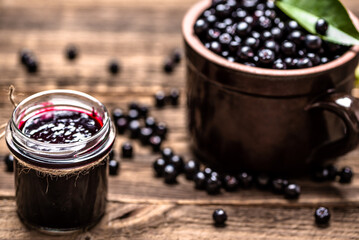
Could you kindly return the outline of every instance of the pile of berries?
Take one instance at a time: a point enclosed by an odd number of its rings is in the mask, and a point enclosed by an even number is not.
[[[275,6],[274,1],[260,0],[213,0],[211,6],[201,14],[194,26],[194,31],[206,48],[232,62],[236,62],[255,67],[278,69],[296,69],[307,68],[319,65],[324,64],[339,57],[349,49],[349,47],[331,43],[321,39],[319,35],[315,35],[311,34],[299,25],[296,21],[291,19]],[[316,24],[317,33],[321,35],[325,35],[328,25],[325,20],[321,19]]]

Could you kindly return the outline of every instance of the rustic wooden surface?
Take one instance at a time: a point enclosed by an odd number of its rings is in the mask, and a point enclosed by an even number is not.
[[[182,90],[181,105],[177,108],[168,107],[163,110],[151,109],[151,115],[168,123],[170,129],[169,138],[165,145],[184,155],[187,159],[191,157],[185,125],[184,85],[185,70],[183,61],[171,76],[162,73],[162,62],[171,49],[182,46],[180,27],[182,16],[196,0],[140,0],[136,1],[120,0],[91,1],[87,0],[67,1],[48,1],[38,0],[26,1],[0,0],[0,125],[8,120],[12,109],[7,97],[8,86],[12,84],[16,87],[17,101],[36,92],[49,89],[62,88],[84,91],[104,102],[109,109],[119,106],[124,108],[127,102],[134,100],[152,105],[152,94],[159,89],[167,90],[175,86]],[[253,189],[211,196],[193,189],[193,184],[180,176],[178,184],[170,186],[153,177],[151,163],[156,157],[150,150],[135,143],[135,158],[130,161],[122,161],[121,174],[115,177],[110,177],[110,188],[108,209],[100,224],[88,232],[59,237],[44,235],[26,228],[17,219],[13,185],[13,174],[5,172],[4,163],[0,167],[0,239],[203,239],[359,239],[359,175],[355,176],[354,181],[349,185],[341,185],[337,183],[314,183],[304,179],[295,181],[302,186],[302,197],[297,201],[288,201],[277,195]],[[33,50],[40,61],[40,70],[38,74],[28,75],[18,62],[18,50],[24,47]],[[330,207],[332,214],[331,226],[325,229],[316,227],[313,220],[313,210],[321,204]],[[227,226],[223,228],[215,228],[212,223],[211,214],[216,207],[223,207],[229,215]],[[341,158],[337,166],[349,165],[359,174],[359,149]],[[73,64],[64,59],[64,48],[70,43],[78,45],[81,55]],[[121,62],[123,70],[117,77],[110,76],[106,70],[107,62],[114,57],[118,58]],[[343,0],[344,4],[359,16],[359,1]],[[8,153],[4,140],[0,140],[0,159]],[[128,138],[118,136],[115,149]]]

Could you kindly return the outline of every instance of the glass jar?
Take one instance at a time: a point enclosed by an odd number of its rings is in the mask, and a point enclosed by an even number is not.
[[[115,132],[107,110],[104,105],[94,98],[86,94],[70,90],[52,90],[38,93],[23,100],[14,110],[6,130],[6,142],[11,152],[15,158],[14,165],[17,209],[18,215],[25,225],[47,232],[54,233],[70,232],[87,229],[96,224],[105,213],[106,204],[108,167],[108,157],[115,139]],[[42,142],[27,136],[21,131],[21,125],[32,117],[40,113],[58,110],[68,110],[88,113],[102,123],[102,127],[93,135],[77,142],[67,143],[50,143]]]

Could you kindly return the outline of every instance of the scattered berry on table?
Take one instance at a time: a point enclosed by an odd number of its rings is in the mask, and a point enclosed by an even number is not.
[[[176,50],[175,48],[172,52],[172,58],[175,63],[180,63],[180,62],[182,58],[182,54],[181,50],[176,48]]]
[[[227,175],[226,175],[223,180],[223,184],[222,184],[224,189],[229,192],[232,192],[237,190],[239,186],[239,182],[237,178],[235,176]]]
[[[128,112],[127,116],[129,120],[130,121],[139,119],[140,115],[137,109],[130,109]]]
[[[207,179],[206,186],[206,190],[208,194],[212,195],[219,194],[220,192],[221,186],[221,182],[218,177],[212,175]]]
[[[109,161],[109,174],[112,175],[117,175],[119,171],[119,167],[120,165],[119,161],[113,159]]]
[[[173,65],[175,64],[173,60],[174,59],[168,58],[166,58],[163,64],[163,68],[164,72],[168,73],[172,73],[174,69],[175,66]]]
[[[120,69],[120,65],[118,61],[116,59],[112,59],[108,64],[108,70],[111,74],[115,75],[119,73]]]
[[[66,55],[67,59],[72,60],[76,59],[78,55],[78,51],[77,47],[73,45],[69,45],[66,49]]]
[[[161,148],[162,142],[163,142],[161,137],[157,135],[154,135],[150,137],[149,141],[152,148],[153,152],[159,152]]]
[[[341,171],[339,173],[339,178],[340,176],[339,181],[341,183],[350,183],[352,179],[353,175],[353,173],[350,167],[343,167]]]
[[[160,158],[156,159],[153,163],[153,168],[155,172],[157,177],[159,177],[163,176],[165,165],[166,167],[166,162],[163,158]]]
[[[115,159],[115,152],[112,148],[109,154],[109,160]]]
[[[5,156],[6,171],[7,170],[9,172],[13,172],[14,170],[14,156],[11,154],[9,154]]]
[[[128,122],[127,118],[123,117],[119,118],[118,118],[115,123],[117,131],[120,134],[124,134],[124,133],[126,130],[128,126]]]
[[[295,184],[289,184],[285,187],[284,192],[284,194],[285,198],[290,199],[298,199],[301,193],[301,189],[299,185]]]
[[[227,216],[226,212],[222,209],[216,209],[213,213],[213,215],[212,215],[215,225],[224,225],[227,220],[228,217]]]
[[[329,27],[328,23],[325,19],[319,18],[321,19],[318,19],[315,25],[315,29],[318,34],[323,35],[325,36],[327,33],[328,27]]]
[[[199,171],[200,167],[199,163],[193,160],[189,160],[189,161],[185,163],[184,168],[184,172],[187,180],[193,180],[196,173]]]
[[[162,138],[162,139],[166,139],[167,133],[168,131],[167,124],[163,122],[158,122],[155,128],[155,134],[156,134]]]
[[[126,142],[124,143],[123,143],[121,147],[122,153],[122,157],[125,158],[132,158],[133,156],[133,147],[131,143],[130,142]]]
[[[329,209],[325,207],[320,207],[316,209],[314,215],[316,224],[320,225],[324,225],[328,224],[331,217],[331,215]]]
[[[38,70],[38,65],[39,65],[37,60],[34,56],[30,56],[27,61],[26,67],[29,74],[30,73],[36,73]]]
[[[180,91],[176,88],[172,88],[170,91],[169,95],[168,96],[169,103],[174,106],[177,106],[178,104],[179,97],[180,95]]]
[[[275,178],[277,179],[273,179],[271,183],[271,187],[273,192],[278,194],[282,194],[284,191],[284,190],[289,183],[288,184],[288,180],[279,178]]]
[[[195,186],[196,189],[205,189],[206,185],[206,179],[207,179],[205,174],[201,171],[196,173],[193,179]]]
[[[173,150],[171,149],[173,148],[165,147],[167,148],[163,148],[161,151],[161,154],[164,160],[165,159],[167,161],[171,160],[170,159],[174,154]]]
[[[163,173],[164,181],[169,184],[176,183],[177,178],[178,174],[177,170],[176,169],[173,165],[169,164],[165,166]]]
[[[128,127],[128,128],[130,132],[130,138],[135,139],[139,137],[140,133],[140,122],[137,120],[133,120],[129,122]]]
[[[140,129],[140,134],[139,138],[142,144],[145,145],[149,144],[149,140],[152,135],[153,131],[152,129],[147,127],[144,127]]]
[[[112,116],[114,120],[115,121],[120,118],[123,117],[125,117],[124,111],[120,108],[116,108],[112,110]]]
[[[206,167],[203,169],[203,173],[204,173],[206,177],[210,177],[212,173],[212,169],[210,167]]]
[[[140,114],[141,117],[143,118],[147,118],[149,110],[148,106],[143,104],[141,104],[138,108],[138,110]]]
[[[259,189],[266,189],[268,188],[270,183],[270,179],[267,175],[263,174],[261,174],[256,177],[256,184]]]
[[[32,55],[31,51],[30,51],[27,49],[22,49],[22,51],[21,49],[19,53],[20,61],[21,63],[26,66],[28,62],[29,59]]]
[[[182,156],[178,155],[174,154],[176,155],[171,156],[168,162],[175,167],[178,173],[182,173],[183,171],[184,165],[184,161]]]
[[[239,185],[243,188],[250,188],[253,182],[253,176],[246,172],[241,172],[238,176]]]
[[[156,127],[156,122],[155,118],[151,117],[147,117],[145,120],[145,126],[150,128],[155,129]]]
[[[165,93],[163,91],[159,91],[155,94],[154,98],[155,96],[155,106],[158,108],[164,107],[165,105]]]

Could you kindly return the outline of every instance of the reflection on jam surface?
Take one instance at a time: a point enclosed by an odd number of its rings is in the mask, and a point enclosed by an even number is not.
[[[43,111],[35,115],[24,122],[20,123],[19,129],[27,136],[38,141],[49,143],[72,143],[81,141],[90,137],[100,130],[103,124],[101,120],[97,117],[96,113],[88,113],[71,109],[57,110],[52,109],[48,111]]]

